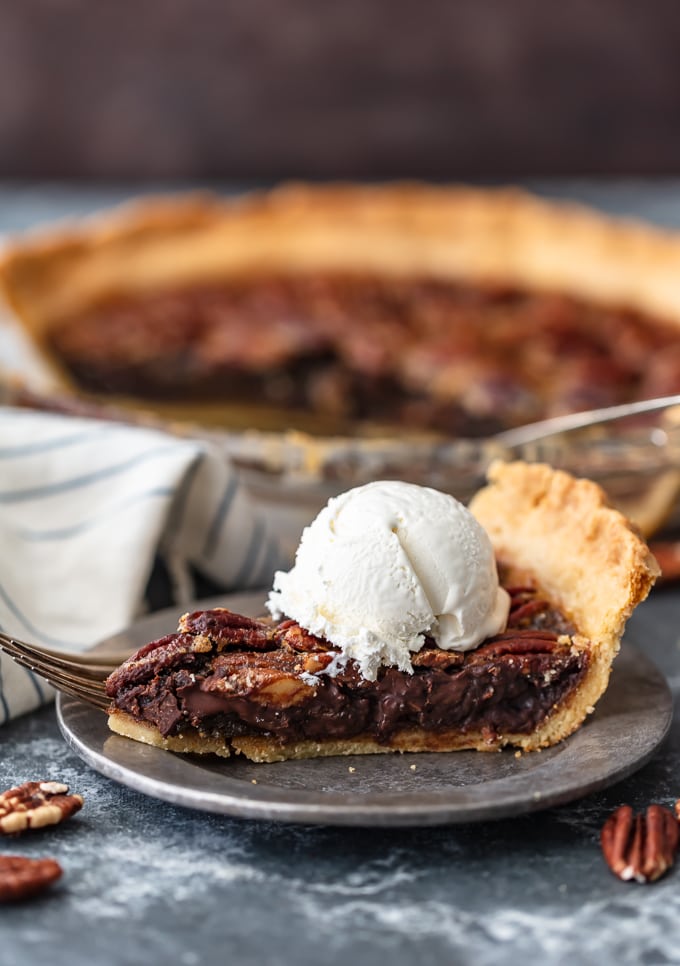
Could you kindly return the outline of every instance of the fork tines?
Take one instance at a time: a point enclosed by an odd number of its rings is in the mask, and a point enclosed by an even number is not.
[[[9,655],[15,662],[37,674],[58,690],[84,701],[102,710],[106,710],[110,702],[105,693],[104,682],[106,678],[116,665],[102,663],[94,665],[86,659],[75,656],[60,654],[40,648],[4,634],[0,632],[0,649]]]

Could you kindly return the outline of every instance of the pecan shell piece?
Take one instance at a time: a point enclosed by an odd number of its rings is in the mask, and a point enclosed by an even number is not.
[[[46,858],[34,859],[22,856],[12,855],[0,855],[0,902],[16,901],[28,898],[41,892],[62,875],[62,868],[54,859]]]
[[[631,807],[626,805],[620,807],[611,814],[603,826],[601,834],[601,846],[606,863],[614,874],[624,881],[633,880],[642,883],[655,881],[673,866],[680,841],[680,826],[673,812],[664,806],[653,804],[648,807],[646,812],[635,815]]]
[[[0,834],[9,835],[60,823],[79,811],[83,804],[83,798],[79,795],[68,795],[68,785],[57,782],[40,782],[30,781],[0,794]]]

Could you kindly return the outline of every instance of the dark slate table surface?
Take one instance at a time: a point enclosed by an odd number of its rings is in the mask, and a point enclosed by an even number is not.
[[[218,962],[249,966],[393,963],[499,964],[522,961],[555,964],[656,964],[680,962],[680,868],[650,887],[618,882],[604,866],[598,844],[600,827],[610,811],[624,801],[639,809],[654,801],[670,805],[680,796],[680,720],[676,714],[671,733],[651,762],[626,781],[572,804],[526,817],[481,824],[418,830],[366,830],[276,825],[196,813],[142,796],[93,772],[64,744],[51,706],[7,725],[0,732],[0,787],[46,776],[63,779],[87,799],[83,811],[66,825],[3,844],[2,852],[56,856],[65,868],[63,879],[44,897],[22,905],[0,907],[0,962],[78,966],[95,962],[106,964],[172,963],[181,966]],[[0,231],[14,230],[47,219],[96,208],[133,193],[129,187],[79,189],[53,185],[0,185]],[[663,224],[680,226],[680,183],[564,182],[531,185],[548,194],[580,198],[609,211],[644,216]],[[630,620],[629,636],[665,673],[674,692],[680,687],[680,590],[658,589]]]

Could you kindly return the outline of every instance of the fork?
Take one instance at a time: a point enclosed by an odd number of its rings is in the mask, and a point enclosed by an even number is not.
[[[103,711],[107,710],[110,702],[105,692],[104,683],[107,677],[130,655],[130,651],[117,653],[113,652],[97,654],[75,654],[59,652],[41,646],[37,646],[0,632],[0,650],[6,653],[18,664],[36,673],[58,690],[90,704]]]
[[[545,440],[579,430],[592,428],[632,417],[674,408],[680,405],[680,394],[660,397],[561,415],[500,432],[493,437],[495,441],[511,449],[520,448],[526,445]]]

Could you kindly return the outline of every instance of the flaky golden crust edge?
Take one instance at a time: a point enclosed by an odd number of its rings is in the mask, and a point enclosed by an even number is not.
[[[609,505],[602,489],[592,481],[577,478],[543,464],[493,462],[488,471],[489,484],[472,499],[470,509],[489,534],[498,559],[526,575],[573,621],[580,634],[589,641],[590,662],[584,679],[570,697],[545,723],[545,736],[549,745],[572,733],[580,726],[606,689],[625,625],[636,606],[646,598],[660,572],[656,559],[629,521]]]
[[[490,536],[497,559],[529,574],[541,589],[572,618],[580,632],[594,641],[611,644],[617,642],[632,611],[647,595],[659,573],[658,565],[647,545],[630,521],[610,505],[602,488],[589,479],[580,479],[546,464],[493,460],[487,472],[488,483],[471,500],[469,508]]]

